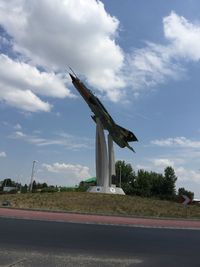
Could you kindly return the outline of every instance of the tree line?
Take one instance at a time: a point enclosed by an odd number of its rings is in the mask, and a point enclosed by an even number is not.
[[[115,165],[116,171],[116,175],[112,177],[112,183],[122,188],[127,195],[135,195],[143,197],[153,197],[161,199],[174,200],[183,195],[187,195],[192,200],[194,196],[194,193],[185,189],[183,187],[178,189],[178,192],[176,192],[176,185],[177,177],[174,170],[171,166],[166,167],[163,174],[145,170],[141,169],[135,172],[130,164],[123,161],[117,161]],[[86,191],[90,185],[96,185],[96,183],[90,184],[83,181],[80,182],[79,186],[73,188],[49,185],[46,183],[38,183],[35,181],[33,181],[32,189],[32,193],[39,192],[55,192],[78,191]],[[8,187],[14,188],[9,193],[14,193],[18,192],[25,193],[30,192],[30,185],[25,184],[17,183],[13,181],[9,178],[0,181],[0,193],[3,193],[3,188]]]
[[[18,192],[23,193],[27,193],[31,191],[31,193],[35,193],[39,192],[43,193],[64,192],[71,191],[75,191],[76,188],[61,186],[48,185],[46,182],[42,183],[36,182],[34,179],[32,186],[32,190],[30,190],[31,186],[26,184],[22,185],[21,183],[16,182],[9,178],[3,179],[5,180],[0,181],[0,193],[16,193]],[[9,191],[5,190],[6,187],[9,188]]]
[[[163,174],[154,172],[141,169],[135,172],[130,164],[125,163],[125,161],[117,161],[115,166],[116,168],[116,175],[112,179],[112,183],[122,187],[122,188],[127,195],[137,195],[143,197],[154,197],[162,199],[172,200],[177,199],[177,196],[186,195],[193,199],[194,193],[183,188],[179,188],[177,193],[176,190],[176,185],[177,177],[174,170],[171,166],[166,167]]]

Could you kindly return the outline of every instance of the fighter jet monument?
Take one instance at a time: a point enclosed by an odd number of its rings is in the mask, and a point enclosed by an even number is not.
[[[113,141],[121,148],[127,147],[134,152],[133,148],[129,144],[129,142],[138,141],[135,135],[130,131],[116,124],[115,122],[103,105],[100,101],[80,80],[73,72],[73,74],[69,73],[73,84],[90,108],[93,113],[92,118],[96,124],[96,172],[97,186],[91,186],[88,190],[89,192],[102,193],[120,194],[124,194],[124,191],[120,188],[112,184],[112,176],[115,175],[115,158],[114,154]],[[108,130],[108,142],[106,143],[105,135],[104,130]]]

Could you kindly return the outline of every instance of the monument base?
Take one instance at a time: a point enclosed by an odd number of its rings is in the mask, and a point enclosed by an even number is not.
[[[116,187],[115,185],[110,187],[96,186],[90,186],[87,191],[87,192],[94,193],[98,193],[113,194],[125,195],[125,194],[122,188],[118,187]]]

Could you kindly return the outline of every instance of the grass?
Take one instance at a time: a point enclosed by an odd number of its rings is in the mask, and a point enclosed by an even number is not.
[[[200,206],[195,205],[191,205],[186,208],[182,204],[169,201],[151,199],[149,198],[144,198],[133,196],[112,195],[102,194],[95,194],[83,192],[57,192],[55,193],[48,193],[6,194],[0,195],[0,206],[4,200],[10,201],[13,208],[34,209],[38,209],[56,211],[73,212],[97,214],[117,215],[124,216],[134,216],[175,218],[181,218],[200,219]]]

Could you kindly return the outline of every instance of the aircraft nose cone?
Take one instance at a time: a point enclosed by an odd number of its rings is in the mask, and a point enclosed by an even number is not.
[[[69,74],[72,80],[73,83],[76,79],[76,78],[70,73]]]

